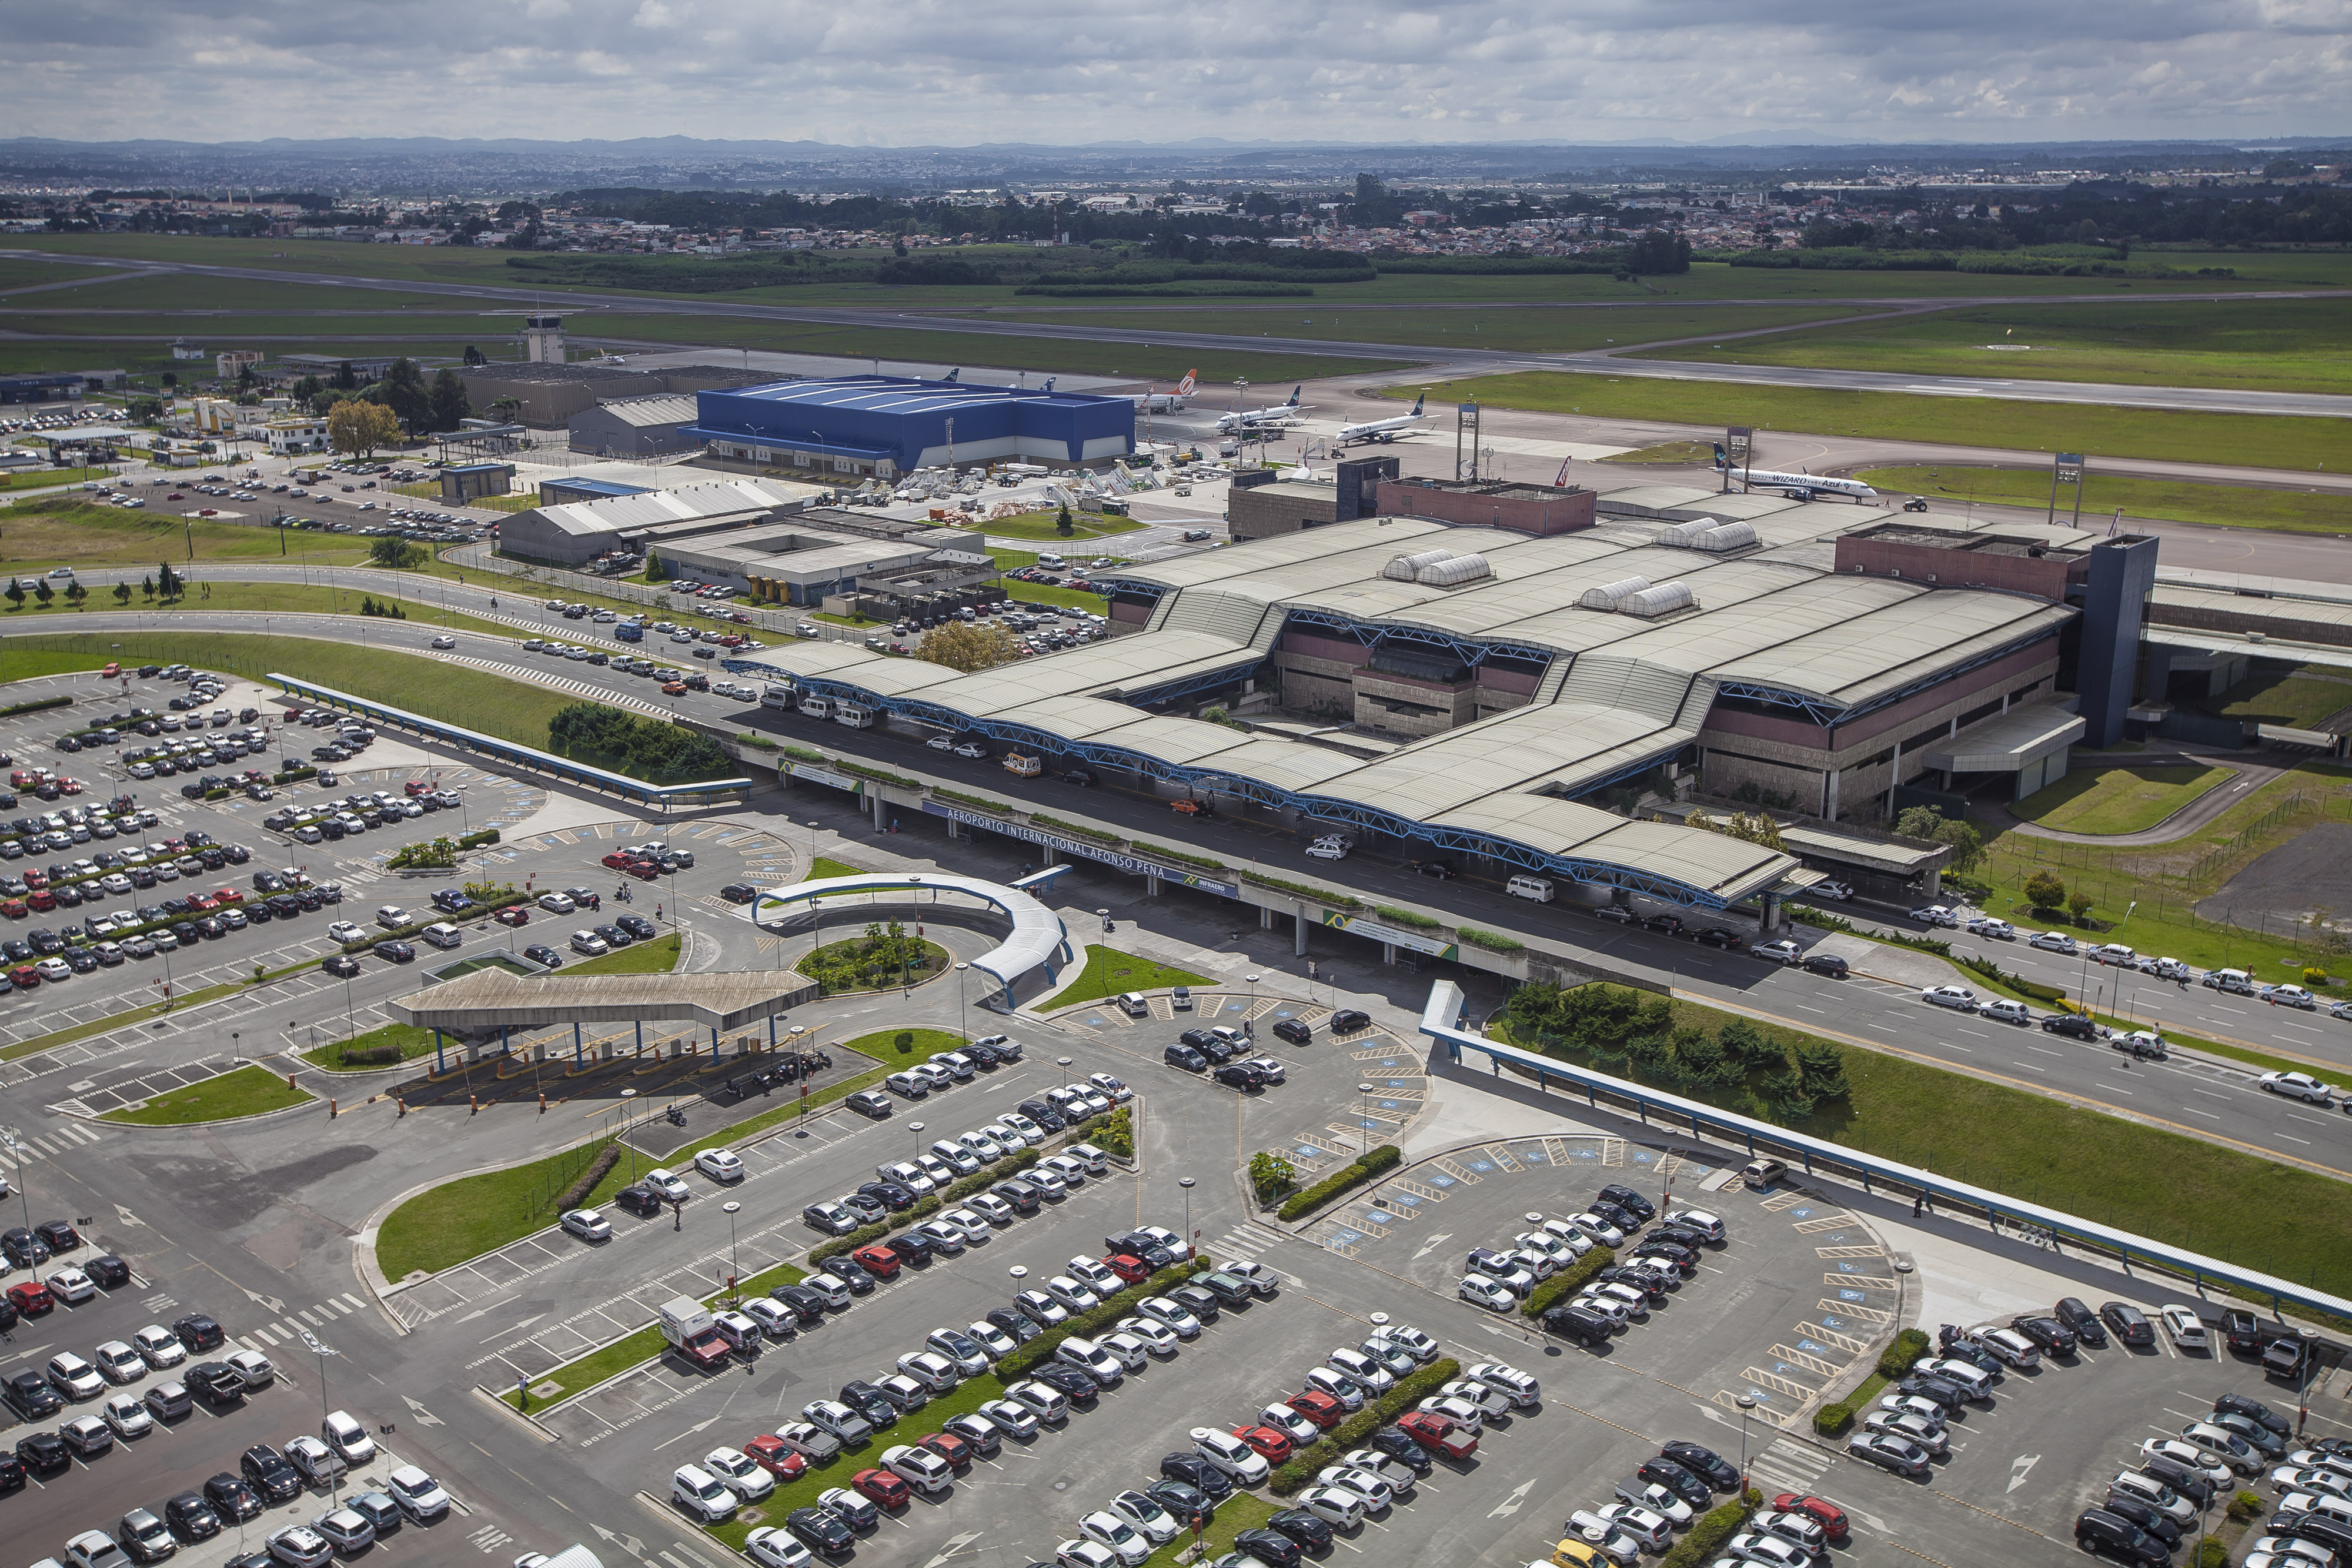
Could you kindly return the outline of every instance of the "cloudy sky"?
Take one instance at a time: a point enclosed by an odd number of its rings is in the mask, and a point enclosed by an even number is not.
[[[0,11],[9,69],[0,133],[91,140],[418,135],[600,139],[665,135],[883,145],[1188,139],[1391,141],[1704,139],[1775,131],[1895,140],[2226,138],[2352,133],[2352,0],[1551,0],[1418,5],[1389,0],[1066,0],[1055,5],[987,0],[218,0],[181,7],[138,0],[18,1]]]

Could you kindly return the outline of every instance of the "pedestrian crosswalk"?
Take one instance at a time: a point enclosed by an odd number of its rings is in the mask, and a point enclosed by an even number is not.
[[[305,1328],[320,1328],[339,1318],[364,1309],[368,1303],[355,1295],[346,1293],[329,1299],[309,1309],[298,1309],[278,1322],[247,1330],[241,1337],[272,1346],[298,1339]]]
[[[54,1132],[36,1136],[21,1137],[16,1142],[14,1152],[26,1157],[35,1158],[53,1157],[84,1145],[102,1141],[101,1134],[79,1123],[62,1123]]]
[[[1821,1476],[1836,1462],[1834,1457],[1799,1440],[1783,1437],[1777,1438],[1754,1456],[1748,1469],[1752,1482],[1769,1498],[1781,1491],[1802,1495],[1818,1490]]]

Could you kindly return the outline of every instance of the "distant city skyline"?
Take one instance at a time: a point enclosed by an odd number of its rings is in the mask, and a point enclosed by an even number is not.
[[[11,89],[0,111],[0,137],[226,141],[378,137],[805,141],[854,148],[1180,143],[1201,135],[1280,144],[1676,141],[1898,143],[2266,139],[2352,134],[2352,6],[2340,0],[2180,0],[2147,6],[2041,5],[2004,0],[1966,7],[1766,3],[1732,12],[1684,0],[1497,0],[1472,10],[1362,0],[1265,7],[1213,0],[1176,8],[1081,1],[1046,14],[991,0],[832,7],[794,0],[414,0],[377,6],[315,7],[275,0],[225,0],[197,10],[86,0],[73,6],[11,8]]]

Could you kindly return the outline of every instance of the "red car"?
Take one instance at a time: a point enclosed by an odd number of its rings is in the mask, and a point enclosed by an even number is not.
[[[1289,1439],[1281,1433],[1265,1426],[1251,1426],[1233,1429],[1233,1435],[1272,1464],[1280,1464],[1289,1458],[1292,1448]]]
[[[218,907],[219,900],[215,894],[197,894],[190,896],[187,900],[188,908],[193,912],[209,912]]]
[[[606,869],[625,870],[635,858],[630,852],[624,851],[615,851],[604,856],[601,862]]]
[[[974,1457],[971,1446],[966,1439],[955,1435],[934,1431],[918,1439],[919,1446],[937,1455],[958,1471],[966,1469]]]
[[[793,1480],[805,1472],[808,1464],[803,1455],[786,1447],[779,1437],[772,1434],[763,1434],[751,1438],[743,1445],[744,1452],[763,1469],[780,1480]]]
[[[656,879],[660,873],[658,863],[653,861],[639,859],[632,862],[621,869],[627,874],[634,875],[644,881],[651,882]]]
[[[529,919],[528,912],[520,905],[510,905],[499,910],[494,916],[495,921],[511,927],[519,927],[527,924]]]
[[[909,1499],[909,1490],[906,1483],[895,1474],[880,1469],[867,1469],[857,1473],[850,1483],[852,1489],[881,1507],[893,1510],[904,1507]]]
[[[408,780],[404,785],[404,794],[410,798],[421,796],[431,790],[432,786],[424,780]]]
[[[15,919],[27,918],[29,911],[27,904],[21,899],[11,897],[0,900],[0,916]]]
[[[215,901],[216,905],[225,907],[242,904],[245,900],[245,894],[237,889],[226,887],[214,891],[209,896]]]
[[[1328,1431],[1338,1426],[1347,1415],[1345,1407],[1336,1396],[1318,1390],[1311,1390],[1290,1396],[1285,1403],[1323,1430]]]
[[[875,1243],[856,1249],[850,1256],[852,1261],[884,1282],[893,1280],[901,1270],[900,1256],[886,1244]]]
[[[1425,1448],[1455,1459],[1466,1458],[1477,1450],[1478,1437],[1450,1418],[1434,1413],[1415,1411],[1400,1417],[1396,1426]]]
[[[29,889],[37,890],[46,887],[49,882],[46,872],[32,868],[26,868],[22,874],[22,879]]]
[[[47,1286],[37,1281],[28,1281],[11,1287],[6,1291],[7,1299],[16,1306],[21,1317],[35,1317],[46,1314],[54,1309],[55,1299]]]
[[[1775,1510],[1799,1512],[1808,1515],[1822,1525],[1827,1536],[1832,1539],[1844,1539],[1848,1534],[1848,1522],[1846,1513],[1836,1505],[1818,1496],[1784,1493],[1773,1498],[1772,1506]]]
[[[1139,1283],[1148,1277],[1150,1270],[1141,1260],[1130,1255],[1118,1254],[1102,1259],[1103,1265],[1126,1283]]]
[[[41,982],[37,971],[33,965],[22,965],[9,971],[8,977],[14,986],[19,990],[36,988]]]

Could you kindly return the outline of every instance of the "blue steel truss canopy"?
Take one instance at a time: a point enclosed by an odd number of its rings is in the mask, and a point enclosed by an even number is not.
[[[1042,902],[1017,887],[943,873],[877,873],[803,882],[759,893],[750,909],[754,924],[774,925],[827,900],[866,894],[948,894],[972,899],[998,909],[1011,920],[1012,930],[1003,942],[971,962],[972,967],[996,979],[1008,1007],[1013,1006],[1015,983],[1024,976],[1043,967],[1053,979],[1058,964],[1070,962],[1073,953],[1063,921]]]
[[[757,461],[789,460],[793,453],[821,456],[901,474],[953,461],[959,465],[1023,457],[1072,464],[1126,456],[1133,447],[1134,405],[1129,399],[1063,392],[873,375],[811,379],[698,392],[698,419],[684,434],[707,441],[725,454]]]

